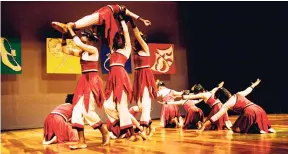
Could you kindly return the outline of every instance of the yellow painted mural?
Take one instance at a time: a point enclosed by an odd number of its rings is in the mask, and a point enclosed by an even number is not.
[[[81,67],[79,62],[81,58],[69,55],[68,55],[62,52],[61,39],[62,38],[47,38],[46,41],[47,61],[47,69],[46,67],[47,73],[62,74],[81,74]],[[67,45],[68,47],[77,48],[77,47],[72,40],[73,39],[67,39]]]

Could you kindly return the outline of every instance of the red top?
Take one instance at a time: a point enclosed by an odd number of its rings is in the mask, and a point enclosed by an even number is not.
[[[89,71],[98,71],[98,61],[86,61],[81,59],[80,61],[82,72]]]
[[[95,11],[99,13],[99,24],[101,25],[105,23],[105,38],[108,39],[108,43],[111,45],[113,42],[114,37],[116,33],[117,31],[118,33],[118,27],[116,21],[114,17],[114,15],[119,13],[120,12],[120,8],[119,5],[108,5],[101,8],[97,11]],[[109,39],[108,37],[109,35]]]
[[[216,102],[216,98],[215,100],[214,95],[210,95],[212,96],[207,100],[206,104],[208,104],[211,108]]]
[[[233,107],[233,111],[237,113],[241,113],[242,110],[249,105],[253,104],[252,102],[245,97],[241,95],[237,94],[236,95],[236,102],[234,106]]]
[[[73,107],[72,104],[64,103],[66,104],[62,104],[56,107],[51,113],[53,114],[57,114],[61,116],[65,119],[66,122],[69,121],[70,118],[71,120]]]
[[[189,112],[189,110],[191,106],[195,106],[193,102],[193,101],[190,100],[188,101],[187,102],[183,104],[183,107],[186,112]]]
[[[142,56],[137,54],[139,53],[135,53],[134,56],[134,62],[136,69],[138,67],[149,66],[150,68],[150,56]]]
[[[128,59],[123,54],[115,52],[113,52],[110,57],[110,67],[111,65],[117,63],[115,64],[120,64],[124,66],[125,66],[125,62],[126,63]]]

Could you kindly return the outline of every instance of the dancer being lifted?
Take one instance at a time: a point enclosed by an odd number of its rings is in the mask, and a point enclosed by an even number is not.
[[[69,23],[73,28],[78,29],[85,28],[94,25],[101,25],[105,24],[105,38],[107,39],[110,49],[112,48],[113,44],[113,40],[115,36],[118,31],[118,27],[116,21],[114,17],[120,14],[129,16],[142,22],[147,26],[151,25],[151,22],[148,20],[146,20],[137,15],[130,11],[123,5],[117,5],[108,5],[101,8],[96,11],[95,12],[80,19],[75,22],[71,22]],[[63,33],[67,32],[67,25],[57,22],[52,22],[52,26],[59,31]]]
[[[80,48],[80,50],[76,49],[71,49],[67,47],[66,42],[65,34],[63,35],[62,44],[63,52],[69,55],[80,57],[80,62],[82,71],[82,75],[78,81],[76,89],[74,93],[73,104],[72,122],[73,126],[77,129],[79,137],[79,143],[70,146],[71,149],[86,148],[87,144],[85,143],[84,130],[84,121],[86,121],[91,127],[95,129],[99,129],[102,134],[102,145],[108,145],[110,140],[108,129],[102,124],[101,120],[95,110],[96,104],[100,108],[102,107],[105,100],[105,97],[102,84],[102,80],[99,76],[98,71],[98,64],[99,56],[98,49],[92,45],[96,42],[93,32],[85,29],[83,33],[82,31],[81,39],[76,35],[72,28],[72,26],[68,26],[68,30],[71,35],[76,46]]]
[[[202,131],[207,127],[212,124],[216,121],[224,114],[225,114],[228,109],[230,109],[237,113],[241,114],[240,115],[233,125],[232,130],[237,133],[268,133],[268,132],[272,133],[276,132],[271,126],[270,122],[268,119],[266,112],[259,106],[255,104],[246,98],[247,95],[252,92],[253,89],[259,84],[261,80],[257,79],[257,81],[253,83],[252,84],[252,85],[245,90],[237,93],[233,95],[226,89],[222,87],[222,88],[218,89],[216,93],[215,94],[216,98],[218,98],[223,102],[225,102],[221,109],[214,115],[208,120],[204,123],[200,130],[201,131]]]
[[[215,99],[214,93],[225,84],[222,81],[219,85],[210,91],[207,91],[199,84],[194,85],[191,89],[194,94],[187,95],[183,95],[183,99],[203,99],[205,103],[209,105],[211,109],[209,114],[205,121],[209,120],[210,118],[220,110],[223,105],[219,99]],[[222,116],[209,127],[204,128],[207,130],[215,130],[230,129],[231,125],[232,125],[230,121],[229,120],[227,112],[225,112]],[[200,128],[203,123],[201,122],[199,122],[199,126]]]

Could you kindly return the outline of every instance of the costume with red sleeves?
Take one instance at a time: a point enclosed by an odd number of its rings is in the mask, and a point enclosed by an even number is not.
[[[212,117],[211,118],[210,120],[213,124],[218,118],[218,117],[222,115],[224,111],[227,111],[227,109],[230,109],[237,113],[241,114],[240,115],[233,125],[232,127],[234,131],[235,130],[240,129],[240,133],[261,133],[261,131],[267,132],[268,133],[271,126],[270,122],[266,113],[261,107],[253,103],[245,97],[239,94],[236,94],[230,98],[223,106],[224,107],[225,105],[225,108],[223,108],[216,114]]]
[[[204,129],[209,130],[220,130],[229,128],[231,127],[226,125],[228,125],[227,123],[229,120],[228,114],[227,112],[222,116],[215,122],[209,127]],[[208,104],[211,109],[206,119],[208,120],[209,119],[219,111],[223,105],[220,101],[215,99],[213,94],[212,96],[211,94],[211,97],[204,103]]]
[[[196,125],[198,121],[199,121],[203,122],[204,116],[203,112],[200,108],[196,107],[193,101],[191,100],[189,100],[183,104],[183,106],[186,112],[186,114],[183,128],[186,129],[193,129],[197,128],[197,125]]]
[[[66,141],[76,141],[78,140],[78,136],[77,131],[72,129],[72,126],[68,121],[71,119],[73,106],[71,104],[65,103],[67,104],[62,104],[55,108],[46,118],[44,124],[44,137],[46,141],[47,141],[51,140],[53,136],[56,136],[57,137],[57,141],[58,143],[62,143]]]
[[[153,73],[150,67],[150,56],[142,56],[140,55],[136,52],[134,52],[134,56],[135,72],[134,76],[133,93],[133,100],[136,102],[140,101],[143,105],[142,113],[140,121],[140,124],[144,125],[148,125],[150,120],[151,101],[142,102],[142,98],[145,97],[144,94],[144,88],[146,87],[148,91],[149,95],[148,97],[152,98],[150,99],[155,99],[157,96],[157,88],[154,77]]]

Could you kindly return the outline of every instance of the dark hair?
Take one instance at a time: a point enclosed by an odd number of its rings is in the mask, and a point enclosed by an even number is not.
[[[215,96],[216,99],[218,99],[223,103],[225,103],[232,95],[226,88],[222,87],[223,88],[220,88],[216,91]]]
[[[164,86],[165,86],[165,83],[163,81],[159,81],[157,84],[157,87]]]
[[[85,29],[85,30],[81,32],[81,36],[83,36],[87,37],[89,41],[93,41],[97,42],[99,40],[98,36],[94,35],[92,31],[88,29]]]
[[[205,91],[204,87],[200,84],[195,84],[191,89],[192,93],[197,94]]]
[[[113,40],[113,49],[115,50],[119,49],[123,49],[125,46],[125,41],[124,34],[120,32],[117,32],[115,35],[114,39]]]
[[[74,95],[75,94],[67,94],[65,101],[65,103],[69,103],[72,104],[73,99]]]
[[[138,40],[136,38],[135,40],[135,51],[137,52],[141,50],[142,48],[142,47]],[[145,34],[141,33],[140,35],[145,42],[147,42],[147,38]]]

